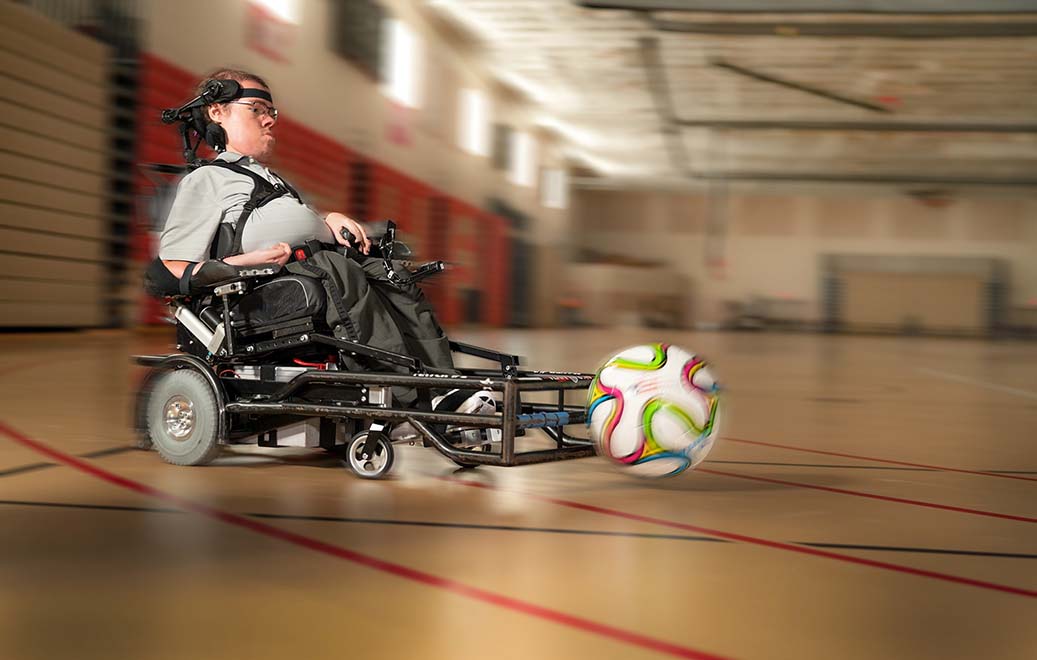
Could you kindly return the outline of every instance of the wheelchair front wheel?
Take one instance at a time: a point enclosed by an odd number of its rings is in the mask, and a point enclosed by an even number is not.
[[[190,369],[172,370],[160,376],[149,396],[147,411],[147,426],[152,444],[165,461],[177,465],[202,465],[210,462],[218,455],[220,448],[218,442],[218,412],[215,394],[210,385],[201,374]]]
[[[394,451],[390,440],[385,434],[380,432],[363,431],[353,436],[346,449],[346,453],[343,462],[361,478],[372,479],[380,479],[387,475],[392,467],[394,460]]]

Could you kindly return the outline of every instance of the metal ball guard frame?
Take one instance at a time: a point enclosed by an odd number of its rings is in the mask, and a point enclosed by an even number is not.
[[[424,372],[418,360],[319,334],[304,334],[282,339],[286,344],[322,344],[334,349],[413,366],[413,373],[326,371],[307,369],[284,383],[271,379],[244,380],[228,374],[227,367],[237,363],[234,355],[213,355],[209,361],[190,354],[136,356],[136,363],[151,368],[137,396],[136,425],[145,447],[152,443],[152,426],[169,417],[148,417],[154,387],[164,375],[186,369],[202,374],[215,400],[212,438],[202,440],[210,444],[235,444],[238,437],[254,438],[260,446],[277,447],[277,428],[301,419],[320,418],[319,448],[350,455],[342,437],[352,440],[365,435],[364,452],[374,456],[381,441],[389,464],[375,476],[384,477],[392,463],[391,430],[405,421],[413,427],[423,445],[432,447],[464,468],[480,465],[515,466],[592,456],[595,451],[589,438],[573,436],[567,427],[585,424],[586,407],[564,403],[567,390],[586,391],[594,376],[590,374],[531,371],[518,368],[516,357],[452,341],[450,346],[455,352],[498,361],[499,369],[461,369],[457,376]],[[500,392],[501,410],[490,415],[432,411],[428,404],[433,391],[456,388]],[[497,429],[500,442],[484,442],[473,448],[460,447],[457,440],[463,429]],[[515,441],[531,429],[539,429],[553,441],[554,448],[520,451]],[[420,402],[413,408],[396,408],[391,405],[391,389],[394,385],[417,388]],[[554,404],[524,401],[525,394],[551,392],[557,400]],[[163,406],[183,405],[183,393],[170,394]],[[239,349],[246,354],[255,353],[255,344],[246,344]],[[348,464],[361,476],[369,476],[352,461]],[[333,389],[336,398],[313,402],[326,396]]]

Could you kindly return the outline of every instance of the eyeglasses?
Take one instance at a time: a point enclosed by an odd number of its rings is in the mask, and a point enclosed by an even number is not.
[[[265,116],[269,116],[272,120],[277,121],[278,117],[278,112],[275,107],[253,102],[232,101],[228,103],[249,106],[253,114],[260,117]]]

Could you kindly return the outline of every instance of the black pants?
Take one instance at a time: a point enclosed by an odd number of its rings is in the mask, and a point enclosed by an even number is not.
[[[447,337],[438,323],[431,306],[421,290],[415,284],[397,285],[388,280],[382,259],[360,255],[350,257],[335,251],[324,250],[303,261],[289,264],[286,269],[296,274],[321,278],[328,297],[327,321],[337,336],[378,348],[414,357],[438,371],[454,372],[454,366]],[[400,390],[395,397],[402,403],[411,404],[417,396],[412,389],[394,388]],[[405,277],[410,274],[400,263],[393,262],[397,273]],[[394,369],[386,364],[378,368]]]

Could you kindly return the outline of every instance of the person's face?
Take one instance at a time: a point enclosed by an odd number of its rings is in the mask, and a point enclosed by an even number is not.
[[[271,106],[266,100],[255,98],[244,98],[220,105],[215,105],[208,108],[210,118],[221,125],[227,134],[227,150],[260,160],[265,160],[272,154],[275,142],[272,130],[276,122],[267,111]],[[251,81],[241,83],[243,88],[268,90],[263,86]]]

